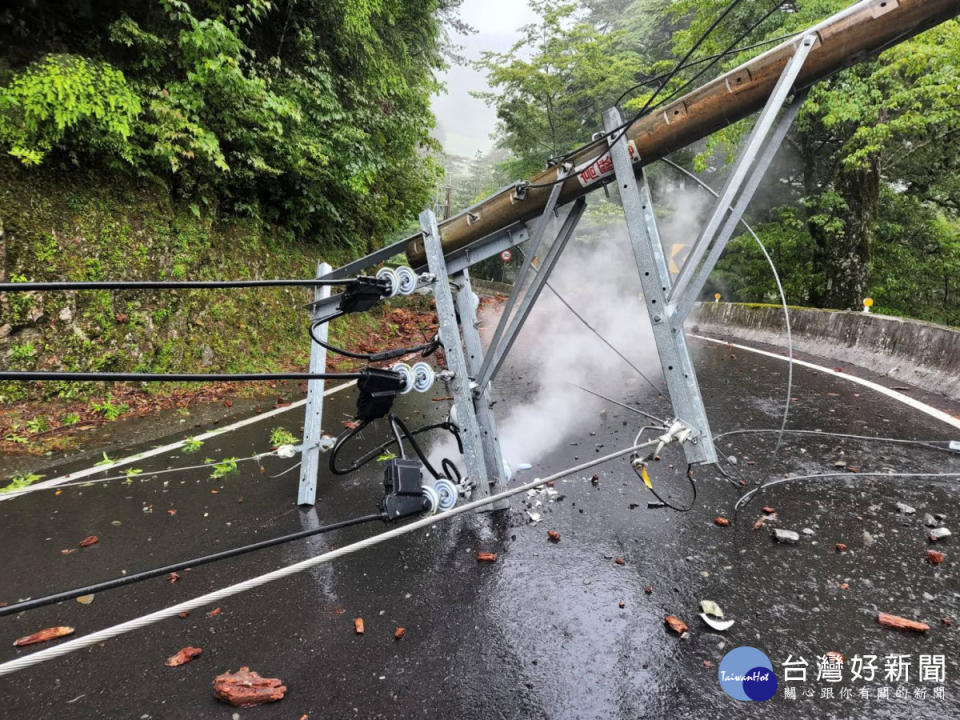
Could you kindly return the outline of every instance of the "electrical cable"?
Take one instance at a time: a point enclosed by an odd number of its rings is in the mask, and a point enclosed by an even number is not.
[[[660,396],[664,397],[664,392],[645,374],[618,349],[601,334],[574,308],[570,304],[548,281],[544,284],[562,304],[589,330],[605,345],[615,353],[645,381],[649,384],[652,389]],[[524,256],[523,252],[518,246],[517,251],[522,259]]]
[[[793,481],[841,477],[848,479],[869,478],[960,478],[960,473],[910,473],[885,471],[883,472],[847,472],[821,473],[780,478],[763,484],[745,493],[735,504],[735,510],[737,511],[749,504],[758,493],[768,488]]]
[[[103,478],[84,478],[43,487],[26,487],[22,489],[8,491],[0,494],[0,501],[10,499],[30,493],[51,490],[58,490],[62,488],[93,485],[118,480],[143,480],[160,475],[186,472],[201,469],[211,469],[225,461],[213,461],[208,463],[130,474],[116,475]],[[278,454],[275,450],[243,458],[230,458],[235,463],[257,460]]]
[[[641,415],[657,422],[666,428],[667,424],[663,419],[641,410],[632,407],[575,383],[571,382],[568,383],[579,389],[613,404],[617,405],[637,414]]]
[[[553,474],[486,497],[462,504],[444,512],[423,518],[393,529],[277,569],[191,599],[65,642],[60,644],[0,663],[0,677],[58,658],[176,616],[183,612],[189,612],[332,561],[355,553],[463,514],[539,487],[642,449],[647,445],[628,447]]]
[[[932,444],[938,442],[950,442],[946,440],[918,440],[860,435],[812,430],[791,430],[782,431],[788,434],[805,435],[825,437],[833,437],[865,441],[871,441],[898,444],[912,445],[942,452],[953,455],[958,454],[948,447],[943,447]],[[726,436],[741,434],[759,434],[781,432],[776,429],[738,429],[724,432],[714,436],[714,443]]]
[[[798,32],[784,35],[744,46],[733,48],[689,63],[680,69],[683,70],[689,69],[714,60],[719,60],[751,50],[784,41],[803,33]],[[612,105],[618,105],[631,92],[645,86],[657,83],[670,75],[670,71],[644,80],[632,86],[622,93]],[[756,24],[751,30],[756,28]],[[739,38],[743,40],[743,35]]]
[[[631,468],[637,476],[662,505],[677,512],[685,513],[690,511],[696,503],[697,491],[692,469],[692,464],[688,464],[686,473],[692,492],[691,501],[685,506],[678,506],[665,499],[654,489],[653,484],[645,470],[646,463],[655,459],[655,450],[641,462],[639,469],[636,461],[640,460],[639,454],[634,454],[631,460]],[[645,426],[640,428],[634,440],[634,446],[638,446],[640,438],[644,431],[651,429],[661,429],[651,426]]]
[[[51,605],[56,603],[121,587],[165,575],[188,568],[192,568],[297,540],[341,529],[384,519],[383,515],[378,513],[342,521],[318,528],[309,529],[277,537],[167,565],[131,574],[53,594],[47,595],[0,607],[0,617]]]
[[[355,459],[351,465],[344,469],[336,466],[336,461],[339,453],[349,440],[370,423],[363,423],[356,428],[349,429],[340,435],[330,452],[330,457],[328,465],[331,472],[336,475],[346,475],[358,469],[379,456],[396,442],[395,437],[372,449],[359,458]],[[459,428],[452,423],[445,421],[422,427],[413,431],[411,435],[418,435],[436,429],[447,429],[455,438],[461,455],[463,451],[462,441],[459,435]]]
[[[73,381],[118,381],[141,382],[232,382],[278,380],[308,380],[359,379],[363,375],[358,372],[336,373],[151,373],[79,372],[40,371],[1,371],[0,381],[50,381],[54,380]]]
[[[276,287],[308,287],[349,285],[359,282],[361,278],[345,278],[332,280],[316,279],[277,279],[222,281],[102,281],[60,282],[10,282],[0,283],[0,292],[68,291],[110,290],[167,289],[214,289]],[[373,277],[364,280],[375,281]]]
[[[645,114],[653,101],[659,93],[669,82],[685,65],[691,56],[709,37],[730,12],[738,6],[742,0],[733,0],[699,38],[687,52],[681,61],[677,63],[666,79],[648,99],[642,109],[625,122],[616,128],[606,132],[600,137],[580,147],[565,154],[560,162],[564,162],[571,157],[605,140],[607,146],[615,145],[636,121]],[[529,189],[538,188],[548,188],[565,181],[570,176],[566,175],[563,177],[546,183],[526,184],[525,187]]]
[[[318,327],[330,321],[322,320],[312,324],[309,328],[310,337],[315,343],[334,353],[347,357],[372,362],[379,362],[396,358],[411,353],[419,353],[426,358],[440,347],[439,338],[435,336],[432,340],[419,346],[408,348],[401,348],[375,353],[358,353],[334,346],[319,338],[315,332]]]
[[[397,445],[399,455],[401,459],[406,459],[406,456],[401,437],[398,430],[396,417],[391,412],[389,415],[389,423]]]
[[[767,261],[770,267],[779,292],[784,319],[788,353],[788,371],[784,409],[781,422],[781,427],[774,450],[775,455],[781,446],[783,434],[786,430],[792,396],[794,361],[794,355],[791,324],[789,310],[783,286],[777,269],[771,257],[757,234],[742,216],[740,222],[756,242]],[[680,172],[695,182],[702,188],[717,198],[720,194],[694,174],[673,161],[666,158],[661,158],[664,163]]]
[[[679,95],[714,66],[723,56],[733,52],[733,48],[776,12],[782,8],[789,0],[782,0],[778,4],[773,7],[743,33],[735,39],[731,45],[704,68],[690,78],[683,84],[668,96],[655,105],[653,109],[660,107],[668,103]],[[778,38],[777,41],[794,36],[790,35],[785,38]]]

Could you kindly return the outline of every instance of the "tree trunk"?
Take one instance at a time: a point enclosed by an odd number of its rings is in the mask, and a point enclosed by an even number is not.
[[[877,161],[872,161],[866,168],[850,171],[841,171],[835,182],[836,200],[820,212],[836,222],[823,222],[822,218],[816,223],[810,223],[810,231],[818,247],[814,268],[823,274],[824,287],[813,294],[811,298],[817,306],[836,309],[861,309],[866,293],[872,263],[880,189],[880,175]]]

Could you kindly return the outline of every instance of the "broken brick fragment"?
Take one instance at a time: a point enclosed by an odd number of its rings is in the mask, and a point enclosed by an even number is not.
[[[477,552],[477,562],[482,563],[494,563],[498,561],[498,556],[496,553],[484,552]]]
[[[886,627],[897,629],[908,630],[918,632],[926,632],[930,629],[928,625],[924,623],[911,620],[882,612],[878,612],[877,619],[878,623]]]
[[[188,646],[183,648],[165,661],[165,665],[169,667],[177,667],[185,664],[202,654],[202,649],[197,647]]]
[[[938,565],[942,563],[945,556],[942,552],[935,550],[930,549],[926,551],[926,561],[933,565]]]
[[[721,527],[725,527],[729,526],[730,522],[728,518],[721,516],[719,516],[714,519],[714,524]]]
[[[847,549],[847,545],[843,543],[836,543],[835,547],[838,553],[839,552],[845,552]]]
[[[688,626],[679,618],[673,615],[667,615],[665,618],[665,622],[670,629],[678,635],[682,635],[688,631]]]
[[[619,556],[614,559],[615,564],[622,566],[625,565],[625,559]]]
[[[213,617],[217,616],[221,614],[222,610],[219,606],[215,608],[206,613],[207,617]]]
[[[395,632],[394,637],[395,640],[400,640],[404,637],[406,633],[406,629],[402,627],[398,627]]]
[[[598,474],[594,474],[591,478],[591,482],[594,486],[598,486],[599,484],[599,476]]]
[[[365,630],[364,626],[364,622],[362,618],[358,617],[354,620],[355,633],[358,635],[363,635]]]
[[[181,578],[180,574],[176,572],[171,572],[168,576],[168,583],[174,583],[180,580]]]
[[[645,594],[648,594],[646,595],[652,594],[653,590],[652,586],[646,586],[644,590]]]
[[[283,698],[287,689],[278,678],[265,678],[246,667],[242,667],[235,673],[225,673],[216,677],[213,684],[214,695],[219,700],[240,708],[247,708],[270,702],[278,701]]]
[[[55,627],[50,627],[20,638],[14,641],[13,646],[19,647],[48,641],[70,635],[74,633],[74,628],[67,626],[57,626]]]
[[[770,506],[766,506],[762,507],[762,512],[769,515],[769,514],[773,514],[775,512],[775,508],[774,508]]]
[[[625,601],[621,600],[622,601],[619,601],[618,605],[620,609],[624,609],[625,607]]]
[[[548,530],[547,534],[550,541],[556,543],[560,541],[560,533],[553,530]]]
[[[79,547],[83,548],[91,546],[99,542],[99,537],[92,535],[87,537],[80,541]]]

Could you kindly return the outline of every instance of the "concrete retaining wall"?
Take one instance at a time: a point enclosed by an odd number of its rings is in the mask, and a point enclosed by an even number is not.
[[[804,352],[857,365],[904,383],[955,399],[960,399],[960,331],[948,327],[909,319],[850,311],[829,311],[809,309],[790,309],[790,315],[795,348]],[[707,334],[728,336],[786,347],[782,308],[724,303],[700,303],[691,314],[691,329]]]

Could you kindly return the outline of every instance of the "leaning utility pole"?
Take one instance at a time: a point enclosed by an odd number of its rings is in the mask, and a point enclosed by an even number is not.
[[[816,39],[794,85],[798,91],[836,72],[864,60],[960,13],[960,0],[863,0],[813,27],[631,124],[625,135],[637,169],[758,111],[766,103],[777,81],[804,36],[812,34]],[[561,168],[556,165],[491,197],[438,225],[442,245],[445,255],[515,223],[527,221],[543,213],[552,188],[535,186],[557,182]],[[563,182],[558,202],[561,206],[609,181],[613,175],[605,135],[569,159],[574,169]],[[426,264],[423,232],[408,238],[406,253],[413,268]]]

